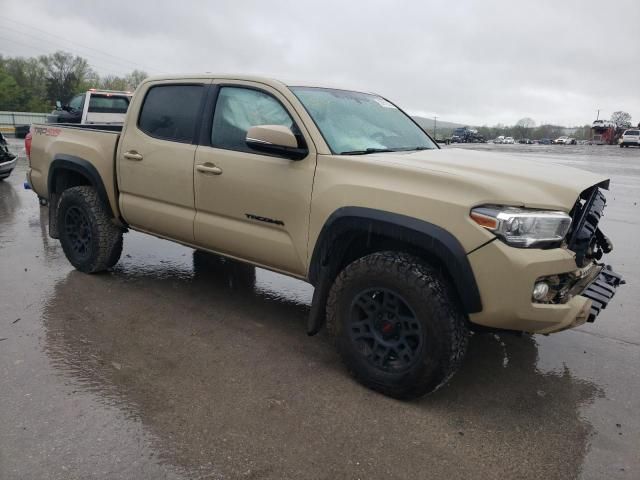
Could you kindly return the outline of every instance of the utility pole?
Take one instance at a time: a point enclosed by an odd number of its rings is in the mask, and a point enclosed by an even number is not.
[[[597,119],[595,120],[599,120],[599,116],[600,110],[599,108],[597,111]]]
[[[434,139],[436,139],[437,123],[437,118],[438,118],[435,114],[434,117],[434,134],[433,132]]]

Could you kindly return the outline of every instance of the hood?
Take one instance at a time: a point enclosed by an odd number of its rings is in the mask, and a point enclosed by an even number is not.
[[[535,208],[571,210],[581,192],[595,185],[608,189],[609,181],[606,177],[578,169],[554,164],[552,160],[544,157],[534,160],[526,160],[521,157],[500,153],[484,152],[454,148],[408,152],[391,152],[371,155],[372,159],[381,160],[399,167],[404,167],[412,170],[453,177],[475,189],[486,192],[484,201]]]

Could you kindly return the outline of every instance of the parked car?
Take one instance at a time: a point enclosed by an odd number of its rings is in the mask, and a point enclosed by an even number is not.
[[[89,89],[91,90],[75,96],[64,106],[59,100],[56,105],[56,109],[47,117],[47,123],[68,123],[91,124],[122,124],[132,96],[132,92]]]
[[[564,142],[565,145],[575,145],[577,144],[577,140],[576,139],[571,137],[567,137]]]
[[[17,158],[14,154],[9,151],[8,144],[2,133],[0,131],[0,181],[10,176],[17,163]]]
[[[519,139],[518,142],[520,144],[531,144],[535,143],[530,139],[526,138],[522,139]]]
[[[543,138],[538,141],[539,144],[545,145],[549,145],[553,143],[551,139],[547,138]]]
[[[448,381],[460,365],[466,351],[470,329],[490,328],[543,333],[562,331],[594,320],[613,296],[623,279],[599,261],[613,246],[598,226],[610,181],[601,175],[542,162],[515,161],[507,155],[458,149],[441,149],[412,119],[379,95],[318,87],[289,85],[268,78],[204,75],[148,78],[138,89],[122,127],[108,129],[45,124],[34,125],[27,177],[35,192],[49,201],[49,235],[59,239],[66,257],[75,268],[88,274],[109,269],[119,261],[125,231],[136,230],[265,267],[309,282],[315,287],[306,331],[314,335],[326,324],[348,369],[362,383],[385,394],[405,399],[433,392]]]
[[[553,144],[562,144],[564,145],[568,138],[567,136],[562,136],[560,137],[559,137],[554,140],[553,139]]]
[[[504,142],[504,136],[498,136],[497,138],[493,140],[493,143],[496,144],[503,144]]]
[[[515,144],[515,139],[514,141],[513,137],[505,137],[503,143],[506,144]]]
[[[635,146],[640,147],[640,129],[626,129],[623,134],[620,141],[620,148],[624,147]]]

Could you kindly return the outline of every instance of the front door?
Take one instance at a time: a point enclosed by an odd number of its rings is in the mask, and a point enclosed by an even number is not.
[[[193,228],[195,213],[193,176],[199,118],[210,79],[200,83],[179,84],[174,82],[156,84],[136,94],[130,111],[140,111],[137,119],[130,117],[123,133],[118,151],[118,182],[120,193],[120,208],[125,219],[132,227],[173,239],[190,243],[194,242]]]
[[[212,250],[299,276],[305,276],[308,230],[311,196],[316,160],[315,149],[299,118],[285,98],[274,89],[263,85],[250,83],[234,84],[224,83],[217,85],[217,97],[213,114],[212,126],[202,146],[196,152],[194,179],[196,212],[194,232],[196,243]],[[298,161],[259,153],[248,147],[245,141],[247,130],[255,125],[285,125],[303,138],[309,149],[309,155]]]

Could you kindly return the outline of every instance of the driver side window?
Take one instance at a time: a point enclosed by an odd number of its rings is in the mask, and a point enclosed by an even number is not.
[[[214,115],[211,136],[211,146],[218,148],[251,153],[257,153],[246,145],[246,134],[250,127],[260,125],[280,125],[285,126],[295,131],[294,123],[290,115],[278,100],[266,93],[253,89],[238,87],[222,87],[218,95]]]

